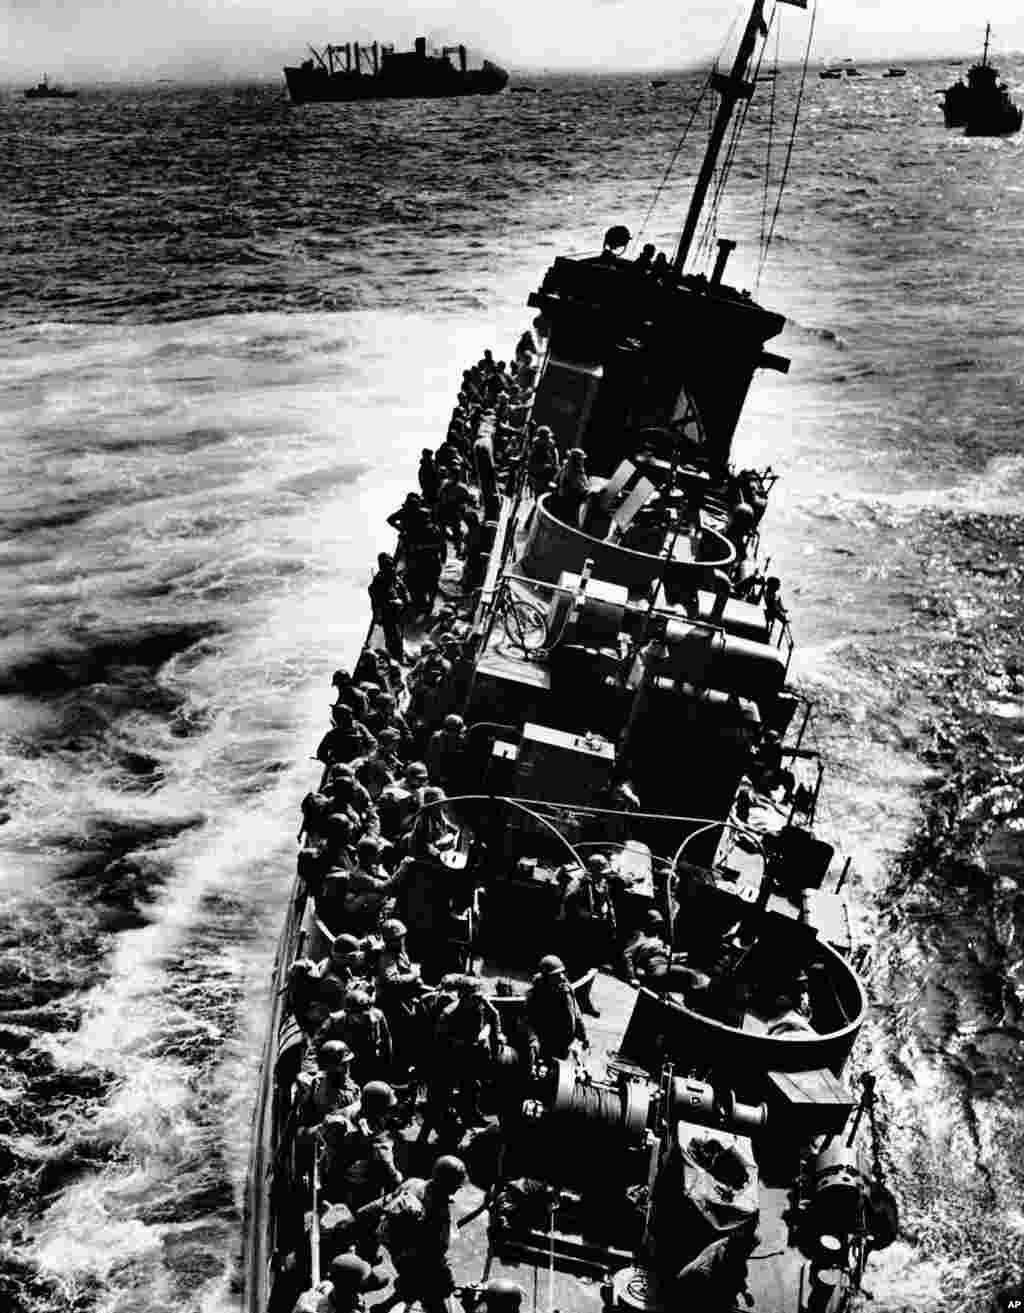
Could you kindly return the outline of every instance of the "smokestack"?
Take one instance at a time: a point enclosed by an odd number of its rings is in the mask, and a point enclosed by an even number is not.
[[[426,59],[426,38],[420,37],[415,38],[415,53],[417,58],[422,59]]]
[[[717,243],[719,248],[713,272],[710,281],[712,287],[720,285],[729,256],[736,246],[736,241],[722,238]]]
[[[458,46],[460,72],[465,73],[467,69],[467,54],[466,47],[463,43]]]

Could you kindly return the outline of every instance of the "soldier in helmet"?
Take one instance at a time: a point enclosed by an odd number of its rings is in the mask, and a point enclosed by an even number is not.
[[[390,1071],[393,1059],[392,1039],[387,1020],[382,1011],[374,1005],[369,989],[357,989],[350,992],[342,1025],[342,1035],[353,1051],[352,1067],[354,1078],[361,1083],[383,1079]]]
[[[404,1072],[418,1061],[419,1039],[418,1030],[422,1017],[420,1004],[425,989],[419,964],[412,961],[406,948],[407,929],[403,921],[393,918],[384,922],[381,928],[384,947],[378,959],[377,999],[390,1027],[395,1050],[396,1070]]]
[[[423,789],[430,783],[426,764],[418,761],[409,763],[401,780],[384,788],[378,798],[381,832],[387,839],[394,840],[405,830],[421,805]]]
[[[317,748],[316,757],[328,768],[334,763],[347,762],[373,749],[377,743],[373,735],[363,723],[355,719],[351,707],[346,703],[336,703],[331,706],[332,727],[323,738]]]
[[[464,718],[454,712],[445,717],[441,727],[431,734],[426,751],[426,762],[431,779],[449,793],[461,792],[464,769],[468,741]]]
[[[330,1266],[328,1278],[317,1286],[301,1295],[294,1308],[294,1313],[363,1313],[366,1307],[363,1295],[385,1288],[389,1279],[382,1274],[374,1272],[370,1264],[356,1254],[344,1253],[334,1258]]]
[[[397,1273],[394,1296],[379,1307],[384,1310],[403,1300],[408,1306],[418,1299],[425,1313],[447,1313],[447,1299],[456,1289],[448,1259],[452,1228],[452,1198],[468,1179],[465,1165],[459,1157],[444,1155],[435,1162],[429,1180],[409,1179],[384,1206],[382,1235]]]
[[[321,790],[330,797],[331,813],[340,813],[350,818],[357,832],[376,834],[381,830],[377,810],[369,793],[356,777],[355,767],[350,762],[340,762],[328,767]]]
[[[344,913],[347,921],[366,934],[375,928],[390,890],[390,878],[380,862],[381,842],[374,834],[365,834],[356,845],[357,866],[349,875],[346,895],[344,901]]]
[[[395,1162],[395,1140],[390,1128],[391,1115],[397,1101],[393,1088],[384,1081],[370,1081],[363,1087],[357,1107],[349,1112],[334,1113],[325,1119],[320,1129],[325,1148],[323,1175],[323,1196],[334,1202],[344,1202],[355,1214],[366,1205],[390,1193],[402,1182],[402,1176]]]
[[[576,1044],[588,1049],[589,1043],[580,1009],[570,984],[563,961],[555,955],[546,955],[541,960],[526,997],[526,1029],[528,1052],[532,1063],[539,1058],[567,1059]]]
[[[298,958],[290,965],[284,990],[286,1009],[294,1016],[300,1027],[307,1034],[314,1033],[323,1018],[323,1009],[319,1002],[319,982],[317,965],[311,958]]]
[[[317,1024],[321,1026],[328,1015],[345,1007],[349,992],[362,982],[365,969],[365,951],[363,941],[348,933],[336,935],[329,954],[316,967],[316,1002],[318,1006]]]
[[[424,1142],[431,1128],[436,1129],[443,1140],[450,1127],[458,1139],[462,1128],[486,1125],[479,1106],[482,1087],[504,1044],[501,1022],[496,1007],[484,996],[482,979],[474,976],[462,976],[458,982],[456,999],[443,1009],[435,1022],[435,1042],[429,1051],[431,1064],[428,1103],[419,1139]]]
[[[404,761],[399,751],[400,734],[397,728],[386,726],[379,731],[377,749],[362,759],[355,769],[357,777],[375,803],[385,789],[394,784],[404,772]]]
[[[562,896],[557,919],[561,923],[564,954],[576,978],[583,976],[590,968],[611,961],[615,955],[616,919],[611,882],[612,873],[609,861],[603,854],[597,853],[587,858],[585,869],[571,868],[565,871],[562,881]],[[599,1015],[588,996],[582,1009],[595,1016]]]
[[[673,953],[667,941],[668,935],[663,916],[654,909],[648,913],[645,925],[638,928],[623,954],[625,978],[629,983],[649,988],[657,992],[703,993],[707,991],[711,983],[710,977],[687,966],[687,954]]]
[[[331,1113],[353,1111],[358,1108],[361,1096],[359,1088],[350,1077],[352,1051],[344,1041],[330,1039],[320,1045],[317,1051],[318,1068],[314,1074],[300,1073],[298,1079],[300,1104],[299,1111],[300,1124],[309,1127],[318,1125]]]

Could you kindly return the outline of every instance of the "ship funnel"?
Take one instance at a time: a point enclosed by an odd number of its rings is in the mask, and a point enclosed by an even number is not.
[[[717,243],[719,249],[710,281],[711,286],[720,286],[728,259],[737,244],[734,240],[721,238]]]
[[[426,38],[420,37],[415,38],[415,53],[417,58],[422,59],[426,59]]]

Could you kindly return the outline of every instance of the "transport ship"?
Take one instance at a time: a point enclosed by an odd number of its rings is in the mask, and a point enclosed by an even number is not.
[[[755,0],[730,70],[712,79],[719,106],[674,253],[628,255],[630,232],[612,225],[599,253],[557,258],[528,300],[535,317],[508,367],[488,353],[466,373],[446,441],[420,465],[420,487],[390,519],[400,538],[370,584],[374,615],[355,670],[335,672],[334,724],[317,750],[324,772],[302,803],[298,871],[278,945],[252,1139],[244,1245],[247,1313],[363,1307],[364,1292],[398,1278],[382,1306],[519,1308],[532,1281],[534,1308],[672,1310],[838,1313],[855,1300],[866,1264],[899,1230],[869,1072],[857,1071],[854,1049],[868,1008],[845,902],[848,867],[816,825],[824,768],[808,732],[815,709],[788,677],[794,640],[779,578],[767,575],[760,536],[775,475],[769,467],[736,469],[731,448],[747,394],[760,370],[788,371],[788,359],[767,349],[786,321],[725,280],[733,242],[721,238],[710,273],[692,269],[736,108],[751,96],[767,26],[764,0]]]
[[[486,59],[480,68],[469,67],[466,45],[446,46],[437,54],[428,53],[426,39],[419,37],[412,52],[397,52],[392,45],[345,43],[341,45],[328,44],[321,51],[311,47],[312,57],[297,66],[285,66],[284,73],[290,98],[294,104],[317,102],[340,102],[394,98],[424,98],[492,94],[502,91],[508,82],[508,72]]]
[[[978,136],[1010,135],[1020,130],[1024,111],[1012,101],[1006,84],[998,81],[998,70],[988,62],[990,27],[987,23],[982,61],[969,69],[966,83],[961,78],[941,92],[943,99],[941,105],[946,127],[964,127],[965,135]]]

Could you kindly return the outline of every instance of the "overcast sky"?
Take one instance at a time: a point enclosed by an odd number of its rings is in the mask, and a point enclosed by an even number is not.
[[[300,61],[307,43],[389,40],[404,48],[420,33],[434,44],[461,41],[512,69],[650,70],[703,64],[717,51],[735,18],[748,10],[736,0],[698,0],[691,4],[660,0],[393,0],[353,5],[323,0],[0,0],[0,83],[16,83],[48,72],[52,78],[79,82],[168,77],[280,78],[281,64]],[[1018,0],[989,0],[977,10],[959,0],[820,0],[812,58],[817,62],[849,56],[863,61],[953,55],[972,59],[980,54],[986,20],[992,21],[994,62],[1024,48],[1024,11]],[[784,57],[799,57],[806,39],[807,14],[783,5]]]

